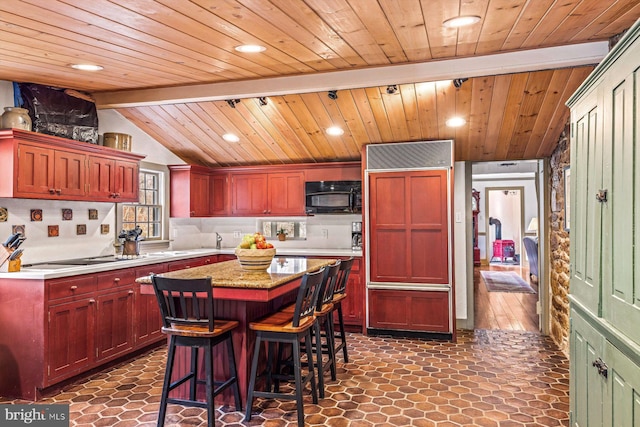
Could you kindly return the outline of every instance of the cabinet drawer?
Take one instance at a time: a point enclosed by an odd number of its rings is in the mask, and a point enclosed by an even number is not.
[[[80,295],[97,291],[97,281],[95,276],[92,277],[84,276],[82,277],[61,279],[59,280],[53,280],[47,283],[49,300],[52,300]]]
[[[115,288],[123,286],[128,286],[135,282],[135,273],[134,269],[122,269],[98,275],[98,289],[103,290]]]

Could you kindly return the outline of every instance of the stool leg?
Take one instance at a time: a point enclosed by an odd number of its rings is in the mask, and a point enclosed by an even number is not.
[[[295,390],[297,413],[298,427],[304,427],[304,412],[303,405],[302,386],[303,388],[300,355],[300,343],[298,339],[293,344],[293,364],[295,384]],[[307,345],[307,352],[309,359],[309,369],[312,376],[313,374],[313,360],[310,348],[310,343],[308,340]]]
[[[233,390],[235,403],[235,407],[236,411],[240,411],[242,407],[240,394],[239,389],[237,371],[235,360],[234,348],[233,344],[232,335],[229,333],[227,340],[227,347],[229,363],[230,374],[233,379],[234,377]]]
[[[329,357],[331,362],[330,365],[331,378],[334,382],[337,378],[336,366],[335,343],[335,339],[333,327],[333,312],[331,312],[325,317],[326,337],[326,343]]]
[[[310,378],[310,382],[312,394],[312,399],[314,404],[318,404],[318,394],[316,386],[316,381],[314,371],[313,363],[312,340],[312,333],[310,327],[306,332],[305,343],[308,361],[308,366]],[[298,338],[297,343],[301,342]],[[297,356],[300,357],[299,351]]]
[[[249,422],[251,418],[252,405],[253,397],[255,389],[256,377],[257,373],[258,361],[260,352],[261,338],[260,334],[258,332],[256,339],[253,357],[247,396],[246,410],[244,420]]]
[[[325,397],[324,388],[324,372],[322,352],[321,328],[319,319],[315,320],[314,329],[316,344],[316,363],[318,379],[318,385],[320,399]],[[305,347],[306,345],[309,343],[305,343]]]
[[[208,340],[207,344],[204,348],[205,354],[205,359],[206,391],[207,413],[207,427],[215,427],[214,406],[213,391],[214,385],[213,374],[213,370],[212,345],[211,340]]]
[[[199,347],[191,347],[191,373],[192,377],[190,381],[190,400],[194,401],[196,400],[197,380],[198,358]]]
[[[157,426],[159,427],[163,427],[164,425],[165,418],[167,406],[167,402],[170,386],[175,353],[176,346],[175,345],[175,338],[172,334],[170,337],[168,350],[167,361],[164,378],[158,417]]]
[[[337,306],[340,331],[340,337],[342,345],[343,354],[345,363],[348,363],[348,356],[347,351],[346,336],[344,327],[343,314],[342,309],[340,301]]]

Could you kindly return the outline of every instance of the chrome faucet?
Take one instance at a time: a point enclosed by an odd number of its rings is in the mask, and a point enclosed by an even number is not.
[[[216,249],[221,249],[222,237],[216,231]]]

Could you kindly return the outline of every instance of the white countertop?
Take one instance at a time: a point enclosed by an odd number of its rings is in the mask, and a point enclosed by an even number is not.
[[[181,260],[203,256],[225,254],[234,254],[236,248],[209,249],[208,248],[186,250],[153,252],[148,254],[143,254],[134,259],[124,259],[117,261],[91,265],[76,266],[65,268],[52,268],[24,267],[20,272],[0,273],[0,279],[48,279],[103,272],[120,269]],[[297,248],[288,249],[278,248],[275,256],[304,256],[308,257],[319,256],[337,256],[344,257],[349,256],[362,257],[362,252],[349,249],[305,248],[307,249]]]

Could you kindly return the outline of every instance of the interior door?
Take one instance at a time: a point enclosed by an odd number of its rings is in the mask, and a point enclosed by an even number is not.
[[[443,170],[422,170],[418,171],[384,172],[369,174],[370,226],[370,281],[380,283],[404,283],[449,284],[449,248],[448,191],[447,172]]]

